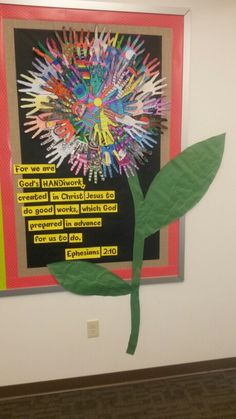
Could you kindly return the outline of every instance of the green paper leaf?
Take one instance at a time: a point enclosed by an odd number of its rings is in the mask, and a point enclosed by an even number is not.
[[[220,165],[223,155],[225,134],[222,134],[193,145],[189,147],[182,152],[174,159],[167,163],[155,177],[150,186],[145,199],[145,216],[144,235],[147,237],[178,218],[182,216],[196,204],[202,197],[208,189],[216,174]]]
[[[79,261],[72,262],[66,261],[49,264],[47,265],[50,272],[62,287],[71,292],[82,295],[91,295],[114,296],[118,296],[130,294],[131,290],[131,287],[129,283],[121,279],[110,271],[105,268],[89,262]]]

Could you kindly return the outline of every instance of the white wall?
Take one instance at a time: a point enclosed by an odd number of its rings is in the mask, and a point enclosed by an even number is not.
[[[191,8],[191,38],[189,104],[188,145],[213,135],[227,131],[226,147],[222,166],[210,190],[204,198],[186,217],[185,258],[185,279],[184,283],[143,286],[141,290],[141,327],[138,349],[134,356],[127,355],[125,351],[130,329],[129,298],[79,297],[65,292],[39,295],[2,298],[0,302],[0,385],[5,385],[82,376],[112,372],[236,356],[236,334],[235,329],[236,307],[235,301],[236,291],[236,119],[236,26],[235,22],[236,4],[235,0],[166,0],[161,4],[186,6]],[[99,318],[102,335],[97,339],[86,339],[86,319]]]

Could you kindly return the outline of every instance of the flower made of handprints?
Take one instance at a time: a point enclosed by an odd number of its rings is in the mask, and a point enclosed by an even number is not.
[[[40,137],[42,147],[46,145],[45,156],[49,164],[55,162],[58,168],[65,159],[76,176],[80,172],[91,181],[97,182],[99,178],[103,180],[108,176],[112,177],[115,173],[120,174],[133,175],[136,170],[147,161],[152,149],[157,141],[158,135],[165,127],[164,123],[168,104],[163,94],[166,85],[160,75],[158,58],[150,58],[150,53],[145,53],[144,42],[139,36],[126,36],[118,34],[112,34],[104,29],[99,33],[96,26],[94,34],[63,29],[63,38],[56,32],[54,37],[46,40],[45,45],[40,42],[33,49],[37,56],[33,62],[33,71],[28,71],[27,75],[22,74],[18,81],[21,85],[19,91],[28,95],[21,98],[21,107],[26,109],[25,132],[32,134],[32,138]]]

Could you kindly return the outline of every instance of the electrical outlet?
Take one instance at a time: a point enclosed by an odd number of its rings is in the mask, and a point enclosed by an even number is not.
[[[87,334],[88,338],[92,338],[99,337],[99,321],[97,320],[88,320],[87,323]]]

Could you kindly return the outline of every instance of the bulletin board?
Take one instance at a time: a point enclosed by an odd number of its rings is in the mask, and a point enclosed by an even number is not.
[[[154,177],[166,163],[181,151],[182,72],[183,60],[183,16],[96,11],[1,5],[0,9],[1,21],[1,59],[0,80],[2,93],[0,98],[1,120],[0,167],[1,200],[0,223],[0,290],[2,295],[12,292],[34,292],[60,289],[47,267],[49,263],[64,261],[87,261],[96,263],[107,268],[124,279],[131,279],[135,215],[132,197],[127,179],[132,176],[132,169],[119,166],[119,173],[107,171],[105,180],[100,172],[83,173],[83,167],[76,165],[70,154],[60,164],[60,157],[51,146],[50,139],[41,133],[33,139],[34,112],[30,113],[32,101],[25,101],[24,90],[28,88],[26,76],[30,78],[35,70],[32,64],[39,57],[35,51],[49,42],[58,42],[56,32],[61,40],[86,33],[93,37],[96,30],[100,34],[109,32],[114,39],[116,33],[121,34],[123,44],[142,42],[151,60],[158,56],[160,78],[166,78],[165,96],[168,107],[166,116],[162,121],[164,128],[154,133],[154,143],[144,148],[147,152],[137,171],[144,197]],[[179,278],[180,269],[179,222],[175,221],[146,239],[141,276],[142,283]]]

